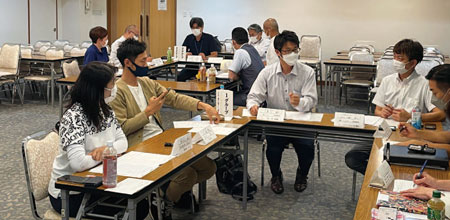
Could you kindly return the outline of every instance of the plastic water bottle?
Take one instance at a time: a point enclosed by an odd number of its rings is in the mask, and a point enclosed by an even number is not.
[[[411,122],[412,126],[416,128],[417,129],[421,129],[422,124],[421,113],[421,108],[420,110],[419,105],[417,101],[416,104],[412,111]]]
[[[427,219],[430,220],[444,220],[445,218],[445,203],[440,199],[441,197],[441,192],[437,190],[434,190],[432,194],[432,199],[430,199],[427,203]]]
[[[170,46],[167,51],[167,62],[172,62],[172,50]]]
[[[207,75],[207,82],[210,83],[215,84],[216,82],[216,75],[217,71],[215,67],[214,68],[214,64],[211,64],[211,66],[208,70]]]
[[[107,146],[105,150],[103,152],[103,186],[107,188],[114,188],[117,184],[117,152],[115,148],[113,146],[113,141],[108,141],[106,146]]]
[[[224,84],[220,85],[220,90],[224,90],[224,85],[222,85]]]

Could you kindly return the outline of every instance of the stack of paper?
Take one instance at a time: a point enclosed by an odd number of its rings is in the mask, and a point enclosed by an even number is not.
[[[173,122],[174,128],[188,128],[201,127],[205,127],[211,124],[210,123],[209,121],[175,121]]]
[[[127,176],[131,177],[140,178],[157,168],[161,165],[174,158],[174,156],[148,153],[134,151],[130,151],[117,159],[117,175],[123,176]],[[103,166],[102,164],[90,170],[90,172],[97,173],[103,173]]]

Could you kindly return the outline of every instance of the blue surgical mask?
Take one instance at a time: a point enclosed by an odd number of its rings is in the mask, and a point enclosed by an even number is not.
[[[138,65],[132,61],[131,61],[134,66],[135,66],[136,70],[132,70],[129,66],[128,68],[136,77],[140,77],[147,76],[148,74],[148,67],[144,66],[144,67]]]

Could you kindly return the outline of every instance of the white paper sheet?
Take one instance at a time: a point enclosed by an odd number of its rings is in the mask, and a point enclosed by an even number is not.
[[[228,79],[229,77],[228,76],[228,72],[226,72],[218,71],[216,75],[216,78],[221,79]]]
[[[173,122],[174,128],[188,128],[201,127],[205,127],[211,124],[210,123],[209,121],[175,121]]]
[[[291,120],[306,121],[310,121],[311,117],[311,113],[309,111],[308,113],[295,111],[286,111],[285,119]]]
[[[219,135],[223,135],[225,136],[230,134],[236,130],[238,128],[228,127],[216,126],[212,126],[212,128],[214,132],[214,134]],[[203,129],[202,127],[195,127],[188,131],[188,132],[192,133],[196,133]]]
[[[258,120],[275,121],[279,122],[284,121],[286,111],[281,109],[262,108],[259,108],[258,111],[257,118]]]
[[[252,116],[249,110],[247,109],[243,109],[242,114],[243,117],[251,117]]]
[[[134,193],[151,184],[154,181],[140,179],[130,178],[126,178],[126,179],[118,183],[115,188],[109,188],[104,190],[106,191],[119,193],[126,194],[130,194],[128,195],[134,194]]]
[[[375,126],[379,126],[381,124],[382,120],[382,118],[377,116],[375,116],[365,115],[364,118],[365,124]]]
[[[311,117],[310,121],[313,122],[321,122],[324,114],[320,113],[311,113]]]
[[[393,191],[395,192],[399,192],[410,189],[416,188],[413,181],[409,180],[394,179],[394,184]]]
[[[336,112],[335,115],[334,122],[334,126],[344,127],[359,128],[364,128],[364,115],[360,114],[344,113],[340,112]]]
[[[398,127],[400,123],[399,122],[392,119],[385,119],[385,120],[388,124],[389,126],[393,126]]]
[[[127,176],[131,177],[140,178],[144,176],[155,169],[159,167],[159,165],[163,164],[175,157],[169,155],[165,155],[148,153],[133,151],[131,151],[119,157],[117,163],[117,175],[123,176]],[[101,164],[96,167],[91,169],[90,172],[97,173],[103,173],[103,164]]]

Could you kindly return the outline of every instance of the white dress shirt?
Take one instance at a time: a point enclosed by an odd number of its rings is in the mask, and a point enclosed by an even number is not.
[[[55,188],[55,183],[58,178],[65,175],[70,175],[74,173],[86,170],[98,165],[101,161],[95,161],[89,153],[98,148],[106,145],[107,141],[114,141],[113,146],[119,155],[128,149],[128,143],[125,135],[122,130],[120,125],[115,117],[114,112],[103,120],[100,125],[100,129],[96,128],[91,121],[88,120],[86,115],[83,111],[81,104],[76,103],[64,113],[62,118],[59,131],[60,141],[59,153],[53,163],[53,168],[49,184],[48,191],[52,197],[57,198],[60,196],[60,189]]]
[[[122,66],[117,56],[117,51],[119,47],[126,39],[124,36],[121,36],[120,38],[113,42],[113,44],[111,46],[111,50],[109,60],[109,62],[113,65],[117,67],[122,67]]]
[[[432,98],[432,94],[429,87],[428,81],[424,77],[420,75],[414,70],[411,75],[405,79],[401,80],[398,73],[387,76],[383,79],[372,102],[374,104],[380,107],[383,107],[388,104],[392,106],[397,109],[404,109],[410,113],[415,106],[416,102],[418,102],[420,108],[423,113],[431,112],[436,106],[432,104],[431,100]]]
[[[242,49],[241,49],[244,44],[240,48],[234,52],[233,60],[229,68],[229,70],[230,70],[237,74],[243,69],[244,69],[248,68],[251,64],[251,58],[249,54],[246,50]]]
[[[149,123],[146,124],[143,129],[143,136],[142,141],[144,141],[163,132],[162,128],[157,124],[155,119],[152,115],[150,116],[149,117]],[[139,83],[137,87],[127,85],[130,90],[133,96],[141,111],[144,111],[148,104],[148,103],[144,95],[142,88]]]
[[[255,47],[255,48],[258,52],[263,62],[266,61],[266,55],[268,50],[271,43],[271,40],[267,38],[263,37],[261,37],[261,39],[255,43],[251,43],[249,44]]]
[[[275,51],[274,44],[274,40],[276,36],[274,36],[274,37],[270,39],[270,44],[268,48],[266,58],[267,66],[275,63],[279,61],[279,59]]]
[[[247,97],[247,108],[249,109],[255,105],[259,105],[265,101],[267,102],[267,107],[271,108],[288,110],[292,111],[309,112],[318,102],[316,86],[315,74],[314,70],[310,67],[297,61],[293,67],[292,72],[286,75],[282,73],[280,62],[267,66],[261,71],[254,83]],[[290,104],[289,92],[295,92],[301,96],[299,105],[295,107]]]

